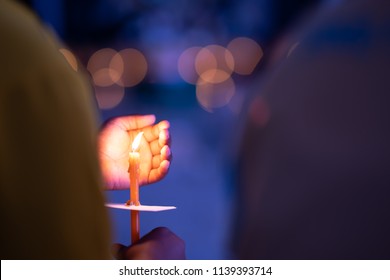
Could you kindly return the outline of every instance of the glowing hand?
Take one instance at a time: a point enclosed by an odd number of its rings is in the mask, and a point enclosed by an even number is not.
[[[99,136],[98,140],[100,164],[106,188],[112,190],[129,189],[129,175],[128,171],[129,163],[129,153],[131,150],[131,144],[138,133],[142,131],[144,132],[138,151],[140,154],[140,174],[139,181],[140,185],[150,184],[161,180],[168,172],[171,159],[169,127],[169,121],[162,121],[155,125],[155,115],[145,115],[143,116],[126,116],[114,118],[105,124]]]

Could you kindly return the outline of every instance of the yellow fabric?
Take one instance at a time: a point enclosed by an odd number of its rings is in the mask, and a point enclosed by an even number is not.
[[[104,205],[101,177],[97,159],[96,148],[97,128],[96,117],[89,88],[79,73],[74,72],[59,51],[54,39],[45,32],[39,22],[29,11],[13,2],[0,0],[0,193],[0,237],[1,259],[102,259],[109,258],[109,227],[108,218]]]

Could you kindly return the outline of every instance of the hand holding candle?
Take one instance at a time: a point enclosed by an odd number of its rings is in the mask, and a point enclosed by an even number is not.
[[[126,189],[131,188],[129,202],[130,206],[121,205],[107,206],[110,207],[119,208],[124,207],[131,212],[131,238],[133,244],[140,238],[139,215],[139,211],[162,211],[176,208],[174,207],[160,207],[156,210],[154,206],[140,206],[139,191],[139,186],[145,184],[156,182],[160,180],[167,174],[171,158],[170,146],[169,125],[169,121],[162,121],[155,125],[155,115],[148,115],[144,116],[125,116],[112,119],[105,124],[99,136],[99,154],[100,164],[107,189]]]

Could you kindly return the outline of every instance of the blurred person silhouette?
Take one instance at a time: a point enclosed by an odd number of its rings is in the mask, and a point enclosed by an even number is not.
[[[111,259],[110,224],[104,205],[103,189],[125,189],[128,185],[127,163],[121,157],[129,151],[131,141],[139,131],[145,131],[140,150],[142,155],[140,184],[148,184],[160,180],[167,174],[170,162],[169,124],[166,120],[155,124],[155,116],[125,116],[110,120],[98,134],[96,114],[91,93],[83,74],[74,71],[59,52],[60,44],[46,32],[37,19],[29,10],[13,1],[0,0],[0,73],[0,198],[1,204],[0,219],[1,223],[0,244],[1,259]],[[167,228],[156,228],[131,247],[119,245],[121,258],[142,259],[185,259],[184,242]]]
[[[266,76],[252,88],[253,96],[244,109],[245,119],[238,157],[236,221],[233,242],[234,258],[247,259],[390,259],[390,128],[390,19],[390,3],[384,0],[337,1],[323,6],[284,38],[286,47],[283,58],[268,68]]]

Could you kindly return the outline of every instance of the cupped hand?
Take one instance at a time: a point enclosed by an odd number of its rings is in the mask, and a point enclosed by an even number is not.
[[[129,175],[128,171],[129,163],[129,152],[132,150],[131,145],[137,134],[142,131],[143,135],[141,141],[138,151],[140,154],[140,171],[139,184],[142,185],[154,183],[164,178],[168,171],[171,159],[170,140],[169,127],[170,125],[168,121],[161,121],[155,125],[155,115],[143,115],[139,116],[123,116],[112,119],[105,124],[100,132],[98,141],[99,157],[101,169],[106,188],[112,190],[129,189]]]

